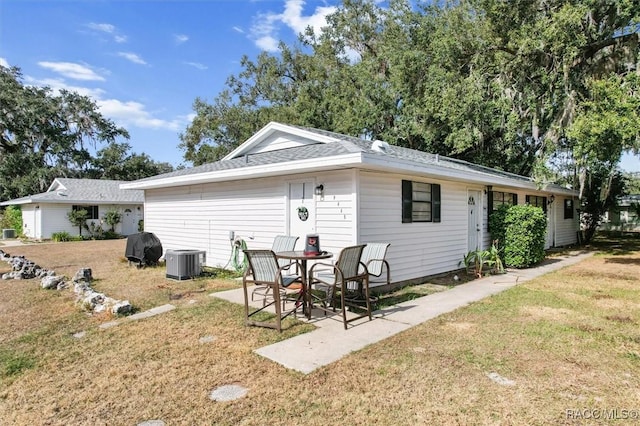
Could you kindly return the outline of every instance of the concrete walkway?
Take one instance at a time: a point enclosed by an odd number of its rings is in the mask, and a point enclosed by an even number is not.
[[[506,275],[491,276],[465,283],[450,289],[385,308],[374,312],[374,318],[371,322],[366,318],[352,322],[348,329],[344,330],[340,315],[326,316],[318,311],[313,311],[310,322],[318,328],[311,332],[295,336],[289,339],[256,349],[255,352],[288,368],[307,374],[318,368],[336,361],[352,352],[356,351],[436,317],[503,291],[516,285],[544,274],[579,262],[594,253],[576,253],[548,259],[534,268],[519,270],[509,270]],[[242,288],[212,294],[211,296],[237,303],[243,304]],[[299,316],[302,320],[307,321],[305,317]]]

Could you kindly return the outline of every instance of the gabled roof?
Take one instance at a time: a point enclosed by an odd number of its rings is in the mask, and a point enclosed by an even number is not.
[[[141,190],[129,190],[121,189],[120,185],[128,182],[115,180],[76,179],[66,178],[57,178],[52,183],[46,192],[7,201],[0,203],[1,206],[38,203],[88,204],[142,204],[144,201],[144,192]]]
[[[539,189],[532,179],[459,160],[393,145],[380,141],[372,141],[323,130],[271,122],[221,160],[188,169],[184,169],[124,184],[122,188],[147,189],[283,175],[306,172],[314,172],[350,168],[362,169],[475,182],[480,184],[535,189]],[[575,196],[575,191],[555,185],[546,185],[542,190]]]

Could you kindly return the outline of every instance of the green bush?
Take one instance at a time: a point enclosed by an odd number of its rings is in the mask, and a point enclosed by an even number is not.
[[[122,215],[118,210],[114,209],[109,209],[104,215],[104,220],[110,227],[109,231],[115,232],[115,226],[119,223],[121,222],[122,216]]]
[[[510,207],[507,205],[502,205],[490,214],[488,226],[494,244],[497,248],[500,256],[504,256],[504,249],[506,238],[506,231],[505,218]]]
[[[504,245],[504,264],[509,267],[522,268],[531,266],[543,260],[545,255],[544,248],[546,237],[547,223],[547,219],[541,208],[527,205],[509,206],[504,219],[505,238]]]
[[[62,231],[58,232],[52,233],[52,240],[56,242],[62,242],[71,241],[73,237],[67,232],[65,231]]]
[[[22,214],[21,209],[17,206],[8,206],[3,212],[0,218],[0,229],[14,229],[17,235],[19,236],[23,234],[22,229]]]
[[[104,234],[102,236],[102,238],[106,240],[117,239],[121,238],[121,235],[113,231],[109,230],[105,231],[104,230]]]

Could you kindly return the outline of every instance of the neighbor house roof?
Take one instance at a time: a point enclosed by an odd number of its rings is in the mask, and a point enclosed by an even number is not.
[[[322,130],[271,122],[222,160],[187,169],[180,170],[124,184],[122,188],[147,189],[232,180],[258,178],[305,172],[314,172],[339,169],[355,168],[434,177],[445,179],[473,181],[486,185],[506,186],[536,189],[540,187],[532,179],[464,161],[392,145],[381,141],[373,141]],[[557,185],[549,184],[540,189],[551,192],[575,195],[574,191]]]
[[[69,178],[57,178],[52,183],[46,192],[6,201],[0,203],[1,206],[37,203],[91,204],[140,204],[144,202],[144,192],[141,190],[135,190],[121,189],[120,185],[127,182],[115,180],[75,179]]]

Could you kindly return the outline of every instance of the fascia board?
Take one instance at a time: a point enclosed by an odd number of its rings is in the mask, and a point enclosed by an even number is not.
[[[152,189],[188,185],[268,177],[299,173],[329,170],[340,168],[360,167],[362,163],[362,153],[352,153],[325,158],[318,158],[264,165],[243,167],[242,168],[189,175],[170,177],[146,181],[133,182],[119,185],[121,189]]]
[[[19,205],[22,205],[34,203],[33,199],[28,198],[30,199],[22,199],[8,200],[0,203],[0,206]]]

